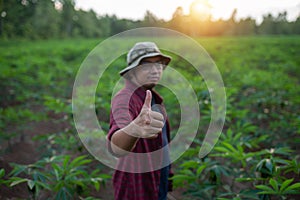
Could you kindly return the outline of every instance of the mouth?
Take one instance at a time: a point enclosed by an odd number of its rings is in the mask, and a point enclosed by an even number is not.
[[[152,81],[158,81],[159,79],[159,77],[149,77],[149,80]]]

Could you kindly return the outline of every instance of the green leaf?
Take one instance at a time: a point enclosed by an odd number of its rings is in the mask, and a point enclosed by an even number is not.
[[[84,155],[82,156],[80,156],[76,158],[71,162],[70,167],[73,168],[84,165],[85,164],[89,163],[93,160],[88,159],[84,159],[87,157]]]
[[[8,174],[11,176],[16,176],[23,172],[27,169],[27,166],[23,165],[16,164],[12,164],[10,165],[14,166],[14,169]]]
[[[56,177],[56,180],[60,180],[61,178],[60,173],[61,169],[56,163],[52,163],[52,165],[51,165],[53,169],[55,177]]]
[[[265,165],[266,167],[269,171],[271,174],[273,171],[273,164],[271,160],[272,159],[265,159]]]
[[[72,183],[72,185],[78,185],[84,188],[86,187],[86,186],[83,180],[81,179],[77,180],[73,180],[69,183]]]
[[[172,180],[183,181],[194,180],[195,178],[188,175],[185,175],[179,174],[177,175],[173,175],[175,176],[171,177]]]
[[[34,187],[35,185],[35,182],[31,180],[29,180],[28,179],[27,184],[31,191]]]
[[[300,183],[296,183],[286,188],[285,191],[293,190],[296,189],[300,189]]]
[[[273,192],[273,189],[265,185],[256,185],[255,187],[264,191],[269,192]]]
[[[25,178],[14,177],[10,180],[15,180],[11,182],[10,187],[12,187],[21,183],[26,182],[29,180]]]
[[[282,148],[275,149],[274,153],[276,154],[285,155],[290,155],[291,151],[292,152],[294,151],[292,150],[288,147],[280,147]]]
[[[63,162],[63,169],[66,169],[69,161],[70,160],[70,156],[68,155],[66,155]]]
[[[276,194],[276,192],[271,188],[265,185],[258,185],[254,186],[258,189],[263,190],[263,191],[256,193],[259,194]]]
[[[202,172],[206,167],[206,165],[203,165],[199,166],[196,172],[196,176],[199,177]]]
[[[257,178],[251,178],[247,177],[249,178],[236,178],[235,180],[238,182],[251,181],[257,180]]]
[[[274,160],[275,163],[279,163],[285,165],[289,164],[288,163],[288,160],[283,159],[275,157]]]
[[[2,178],[5,174],[5,169],[1,169],[0,172],[0,178]]]
[[[259,194],[276,194],[276,192],[274,191],[269,192],[267,191],[264,191],[256,193]]]
[[[227,148],[233,152],[236,152],[236,149],[230,144],[226,142],[222,142],[223,145]]]
[[[223,147],[220,147],[218,146],[214,148],[214,150],[226,153],[227,152],[229,152],[227,148]]]
[[[241,145],[237,145],[237,148],[240,153],[243,153],[244,151],[243,147]]]
[[[99,184],[100,180],[99,179],[91,178],[92,183],[93,183],[96,190],[99,191],[100,187],[100,182]]]
[[[242,134],[240,131],[239,133],[234,136],[233,140],[236,141],[237,141],[241,138]]]
[[[69,173],[65,178],[66,181],[74,180],[77,179],[78,176],[82,174],[82,171],[79,170],[72,173]]]
[[[102,174],[98,175],[99,178],[104,179],[111,179],[112,178],[111,175],[107,174]]]
[[[277,193],[279,190],[277,181],[271,178],[269,181],[270,185],[271,185]]]
[[[291,178],[293,179],[289,179],[283,182],[280,188],[280,192],[282,192],[289,186],[287,185],[291,185],[289,184],[295,179]]]
[[[186,161],[180,165],[180,167],[185,168],[195,168],[200,164],[198,162],[193,160],[188,160],[190,161]]]
[[[35,181],[35,185],[42,186],[40,187],[44,188],[48,190],[52,190],[50,186],[50,185],[44,183],[39,181]]]

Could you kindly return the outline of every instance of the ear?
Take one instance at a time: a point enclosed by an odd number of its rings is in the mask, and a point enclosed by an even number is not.
[[[132,80],[133,76],[132,74],[132,70],[131,70],[127,72],[123,75],[124,78],[128,80]]]

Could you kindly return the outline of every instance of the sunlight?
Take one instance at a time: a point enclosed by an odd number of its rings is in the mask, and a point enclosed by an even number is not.
[[[211,9],[212,7],[208,1],[209,0],[195,0],[190,6],[190,15],[193,17],[203,21],[208,20],[211,16]]]
[[[236,9],[240,5],[238,1],[232,0],[221,1],[219,0],[210,0],[212,7],[211,14],[212,12],[212,17],[214,20],[222,18],[224,19],[228,19],[231,15],[235,8]],[[238,11],[241,11],[239,8]]]
[[[234,9],[238,8],[239,13],[241,12],[245,12],[245,9],[241,9],[240,7],[241,5],[238,1],[234,0],[228,0],[224,1],[220,0],[196,0],[192,1],[186,1],[186,8],[188,4],[190,13],[191,16],[200,20],[204,21],[209,19],[214,20],[221,19],[219,18],[227,19],[229,18],[234,10]],[[248,5],[247,9],[251,8],[251,5]]]
[[[55,1],[54,4],[56,10],[62,11],[63,7],[63,4],[61,2],[57,1]]]

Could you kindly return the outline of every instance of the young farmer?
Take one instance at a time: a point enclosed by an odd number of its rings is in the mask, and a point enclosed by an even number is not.
[[[167,199],[167,192],[172,190],[172,186],[171,181],[167,179],[172,176],[171,167],[169,160],[168,146],[166,146],[170,140],[170,131],[169,122],[164,110],[163,101],[162,97],[154,90],[160,79],[165,68],[171,60],[171,58],[161,53],[155,43],[149,42],[141,42],[135,44],[127,55],[127,67],[119,73],[125,80],[125,87],[116,94],[112,101],[110,121],[110,129],[108,135],[108,147],[111,153],[118,158],[117,168],[113,177],[114,195],[116,200],[163,200]],[[162,167],[157,168],[155,163],[159,163]],[[154,112],[154,107],[161,108]],[[153,155],[148,153],[160,152]],[[138,156],[142,154],[146,156]]]

